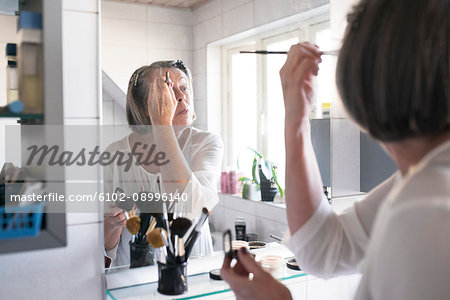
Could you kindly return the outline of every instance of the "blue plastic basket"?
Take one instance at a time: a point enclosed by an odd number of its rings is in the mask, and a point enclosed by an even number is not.
[[[17,206],[5,208],[4,206],[0,208],[0,240],[5,239],[10,239],[15,238],[37,236],[40,232],[44,208],[46,204],[42,203],[25,206]]]

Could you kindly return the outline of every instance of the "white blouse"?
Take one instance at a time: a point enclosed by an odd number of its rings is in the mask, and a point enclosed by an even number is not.
[[[186,160],[192,171],[191,177],[184,191],[179,193],[187,196],[186,207],[179,209],[186,212],[183,216],[191,219],[200,216],[203,206],[211,211],[219,201],[217,190],[217,182],[221,167],[223,152],[223,143],[220,137],[209,132],[199,130],[193,127],[186,127],[176,133],[178,142]],[[125,172],[125,165],[111,164],[104,169],[104,191],[112,194],[119,186],[127,196],[140,191],[143,187],[144,191],[164,193],[163,186],[159,184],[161,177],[160,173],[154,174],[150,173],[142,167],[135,164],[135,159],[133,155],[133,165]],[[119,242],[114,248],[106,251],[106,255],[112,260],[111,266],[125,265],[130,263],[129,242],[133,236],[124,228]],[[208,222],[205,222],[200,235],[192,250],[191,255],[209,255],[212,251],[212,242]],[[106,151],[113,153],[120,151],[124,153],[131,153],[129,135],[113,143],[107,147]]]
[[[363,274],[355,299],[450,299],[450,141],[433,150],[403,177],[398,172],[370,192],[364,200],[356,203],[340,215],[333,213],[325,198],[321,203],[313,215],[290,239],[287,244],[296,256],[300,266],[308,273],[325,279],[337,275],[359,272]]]

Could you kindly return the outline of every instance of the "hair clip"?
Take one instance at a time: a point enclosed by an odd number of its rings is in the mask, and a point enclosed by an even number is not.
[[[171,65],[174,66],[176,68],[180,69],[184,71],[186,70],[186,66],[184,65],[183,61],[178,59],[179,60],[177,60]]]
[[[137,70],[135,73],[133,73],[132,77],[130,79],[130,83],[132,83],[135,88],[138,84],[138,82],[139,74]]]
[[[347,21],[349,25],[352,30],[356,30],[359,27],[361,20],[362,15],[365,9],[365,1],[361,1],[360,3],[353,6],[351,11],[348,13],[347,17]]]

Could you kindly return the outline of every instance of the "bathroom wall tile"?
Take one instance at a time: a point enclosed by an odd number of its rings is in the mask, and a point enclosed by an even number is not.
[[[111,45],[103,45],[102,50],[102,64],[108,72],[115,72],[128,71],[131,75],[133,71],[147,63],[147,51],[146,47],[134,47]]]
[[[291,15],[295,14],[294,4],[294,0],[277,1],[269,0],[255,0],[255,25],[259,25],[267,23]]]
[[[102,45],[112,45],[132,47],[146,47],[147,35],[147,25],[145,21],[128,20],[108,18],[102,17]]]
[[[133,71],[125,70],[126,71],[114,72],[108,71],[107,67],[103,65],[103,69],[111,79],[120,89],[124,94],[126,94],[128,87],[128,83],[132,74]]]
[[[328,4],[331,2],[328,0],[294,0],[294,2],[295,12],[298,13],[303,12],[322,5]]]
[[[266,219],[284,224],[288,224],[287,223],[286,209],[283,207],[284,208],[274,206],[269,203],[262,203],[261,201],[260,205],[256,205],[256,215]]]
[[[174,59],[172,60],[181,59],[188,68],[192,69],[193,65],[193,52],[190,50],[182,50],[173,48],[171,49],[148,48],[147,48],[147,64],[149,64],[156,61]]]
[[[252,1],[228,11],[223,14],[223,36],[226,37],[249,29],[253,27],[254,23],[254,6]]]
[[[193,76],[194,94],[194,99],[206,99],[207,97],[207,89],[206,74],[198,74]]]
[[[114,105],[113,101],[105,101],[105,93],[103,93],[102,112],[102,125],[114,125]]]
[[[17,299],[26,299],[38,297],[42,299],[101,299],[103,295],[102,272],[104,260],[102,247],[103,223],[95,223],[79,225],[67,226],[67,247],[9,254],[0,255],[0,278],[16,278],[21,280],[9,280],[0,290],[0,299],[10,299],[12,294]],[[24,288],[24,282],[27,282],[27,288]]]
[[[101,9],[102,17],[110,18],[123,19],[138,21],[146,21],[146,15],[147,5],[141,4],[131,4],[123,2],[101,0]],[[78,1],[74,0],[72,1]]]
[[[223,13],[237,8],[245,4],[252,3],[253,5],[254,0],[224,0],[222,4],[223,7],[222,8]]]
[[[98,101],[99,97],[98,93],[99,87],[99,69],[97,49],[98,35],[96,30],[98,27],[98,15],[89,13],[66,11],[63,14],[63,71],[64,81],[63,85],[64,101],[64,117],[79,117],[86,118],[99,117]]]
[[[288,229],[287,225],[277,222],[271,221],[271,220],[260,217],[259,216],[256,220],[256,225],[258,237],[259,240],[268,242],[272,242],[274,241],[271,237],[270,239],[270,234],[273,234],[282,238]]]
[[[120,105],[114,102],[114,125],[128,125],[127,119],[126,118],[126,112],[124,108]]]
[[[194,50],[199,49],[205,47],[207,43],[212,42],[218,40],[222,38],[222,15],[217,16],[201,23],[194,25]]]
[[[193,74],[203,74],[207,72],[206,53],[206,48],[201,48],[199,49],[194,51],[194,57]]]
[[[178,25],[158,23],[147,23],[147,48],[172,49],[187,50],[191,51],[193,43],[193,32],[191,26],[182,25]]]
[[[222,12],[222,0],[214,0],[202,6],[201,6],[193,11],[193,24],[198,24],[217,16],[221,14]]]
[[[186,9],[166,8],[154,5],[150,5],[146,7],[147,13],[147,21],[153,23],[164,23],[171,24],[186,25],[191,26],[193,21],[193,13],[190,9]]]
[[[252,200],[248,200],[241,198],[238,196],[225,195],[224,204],[227,208],[243,212],[254,215],[258,215],[257,213],[258,207],[258,203]]]

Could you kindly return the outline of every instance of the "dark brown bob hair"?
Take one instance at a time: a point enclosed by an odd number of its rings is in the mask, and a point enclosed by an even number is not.
[[[450,0],[362,0],[348,17],[348,25],[338,60],[336,78],[338,89],[345,107],[352,118],[373,137],[381,141],[388,142],[398,141],[409,138],[441,134],[450,130]]]

